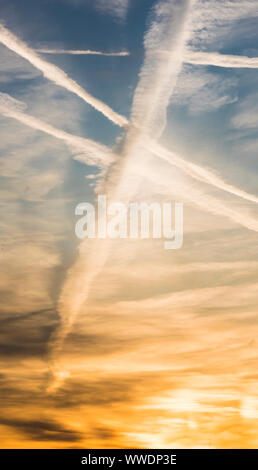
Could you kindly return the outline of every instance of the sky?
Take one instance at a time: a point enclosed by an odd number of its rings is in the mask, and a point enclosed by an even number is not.
[[[258,274],[257,233],[258,68],[258,7],[255,0],[14,0],[2,0],[0,7],[0,268],[0,383],[1,407],[0,425],[1,447],[7,448],[258,448],[257,306]],[[180,250],[164,250],[162,239],[79,240],[75,234],[75,207],[82,202],[94,202],[99,194],[106,194],[111,201],[180,202],[184,204],[184,243]]]

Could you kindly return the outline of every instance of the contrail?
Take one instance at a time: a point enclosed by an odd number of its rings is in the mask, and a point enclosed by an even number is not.
[[[144,145],[148,150],[156,155],[162,159],[182,170],[188,175],[195,179],[218,188],[222,190],[244,199],[258,204],[258,198],[254,195],[248,193],[234,186],[227,183],[219,176],[210,170],[193,163],[184,159],[175,153],[170,151],[166,149],[158,143],[147,137]]]
[[[51,50],[53,49],[36,49],[37,52],[47,54],[60,54],[81,55],[94,55],[112,57],[123,57],[131,55],[128,51],[114,52],[110,52],[110,53],[98,51],[86,50],[73,50],[57,49]]]
[[[113,117],[117,114],[104,103],[96,99],[90,95],[77,84],[70,79],[64,72],[52,64],[42,60],[39,56],[24,43],[17,38],[2,25],[0,25],[0,41],[13,51],[30,61],[36,67],[42,71],[47,78],[77,94],[83,99],[87,96],[90,100],[98,103],[98,107],[92,105],[115,123]],[[134,116],[138,115],[135,124],[139,126],[139,119],[141,114],[136,110],[144,96],[160,96],[160,92],[156,92],[155,88],[162,81],[167,93],[167,78],[164,83],[161,76],[169,69],[174,77],[174,83],[180,71],[181,65],[184,60],[179,53],[182,49],[182,45],[176,49],[176,53],[170,53],[173,59],[171,63],[166,59],[159,63],[158,72],[155,74],[161,79],[156,81],[152,75],[152,80],[147,79],[156,65],[156,60],[149,50],[152,43],[152,30],[150,30],[146,37],[145,41],[148,53],[147,54],[140,82],[136,90],[132,115],[132,123],[134,120]],[[222,181],[219,177],[205,169],[180,158],[171,155],[167,158],[168,152],[159,145],[158,155],[171,163],[176,163],[189,174],[194,177],[238,196],[256,203],[258,198]],[[256,63],[258,68],[258,58],[252,58],[237,56],[232,56],[215,53],[186,52],[186,60],[192,63],[212,63],[218,65],[219,61],[224,63],[232,64],[248,62],[249,66]],[[163,116],[163,121],[166,119],[164,115],[167,104],[167,99],[162,100],[158,99],[156,102],[156,113],[153,102],[151,103],[152,115],[156,114],[159,118],[159,122],[158,126],[164,128],[165,122],[160,126],[160,117]],[[72,137],[63,131],[56,130],[55,136],[60,139],[68,141]],[[184,44],[189,34],[186,26],[183,31],[179,26],[178,34],[181,36]],[[119,121],[121,126],[128,124],[128,120],[124,117],[119,115]],[[53,127],[48,124],[48,131],[43,131],[53,134]],[[171,86],[169,93],[169,99],[173,90]],[[96,145],[93,141],[85,140],[89,143]],[[34,127],[36,122],[35,118],[31,117],[34,122]],[[22,116],[23,121],[25,124],[25,115]],[[178,66],[173,68],[176,61]],[[74,136],[73,138],[82,139],[82,138]],[[164,39],[167,41],[167,34]],[[103,110],[109,111],[106,114]]]
[[[171,8],[171,1],[160,1],[157,6],[165,6],[169,15],[163,15],[159,18],[158,8],[156,8],[157,22],[152,24],[151,31],[146,44],[147,50],[147,56],[141,74],[141,78],[135,94],[130,126],[121,154],[121,158],[108,174],[103,185],[111,200],[120,200],[123,193],[123,186],[127,179],[127,173],[134,159],[135,152],[142,151],[141,142],[141,128],[152,130],[152,117],[157,114],[165,115],[168,102],[167,96],[169,85],[175,87],[177,77],[181,69],[183,48],[188,36],[185,31],[187,27],[185,27],[191,1],[185,0]],[[109,255],[110,245],[110,240],[93,240],[93,245],[89,250],[89,240],[85,239],[79,246],[79,254],[77,260],[70,270],[65,281],[59,300],[58,310],[61,318],[61,324],[59,330],[54,334],[50,343],[50,362],[52,366],[54,381],[50,386],[48,392],[54,391],[65,377],[63,369],[60,370],[55,358],[62,348],[64,342],[71,329],[76,317],[87,300],[94,280],[103,267]],[[160,63],[153,62],[150,53],[152,38],[156,30],[157,23],[160,27],[163,42],[169,36],[173,58],[169,63],[169,69],[167,65],[167,59],[163,59],[162,70],[159,70]],[[166,122],[162,121],[161,126],[157,126],[153,129],[154,137],[158,138]],[[138,183],[133,183],[130,189],[129,199]],[[163,76],[165,72],[169,72],[169,78]],[[161,108],[164,113],[158,113]],[[160,101],[164,97],[164,102]]]
[[[149,153],[154,153],[167,162],[181,168],[186,173],[202,181],[206,178],[209,184],[214,184],[215,180],[207,170],[190,165],[181,158],[172,160],[170,154],[154,141],[161,136],[166,123],[166,114],[168,105],[183,64],[186,45],[191,36],[191,8],[195,1],[183,0],[177,3],[173,3],[169,0],[159,1],[154,12],[156,16],[145,38],[145,59],[140,76],[140,80],[135,92],[130,124],[121,153],[120,160],[110,169],[102,188],[102,194],[108,194],[111,201],[120,200],[124,198],[131,199],[140,184],[138,180],[130,179],[130,170],[138,171],[141,182],[144,175],[151,179],[154,183],[158,183],[156,174],[150,171],[148,164]],[[48,391],[54,391],[67,376],[62,366],[59,367],[57,356],[63,346],[64,342],[72,327],[77,315],[88,300],[92,285],[108,258],[111,245],[109,240],[86,240],[80,244],[77,260],[69,271],[60,295],[58,309],[61,320],[61,325],[52,338],[50,345],[50,358],[54,375],[54,381]],[[215,198],[207,197],[199,191],[190,191],[188,187],[184,187],[179,195],[207,211],[227,217],[252,230],[258,231],[258,223],[251,218],[229,208]],[[172,52],[170,59],[161,56],[156,52],[162,49],[168,49]],[[146,168],[141,169],[141,161],[146,159]],[[165,189],[172,187],[169,181]],[[157,146],[152,146],[153,140]]]
[[[180,183],[176,188],[176,196],[179,200],[187,202],[187,203],[198,207],[206,212],[216,215],[222,216],[252,231],[258,232],[258,221],[244,210],[240,209],[237,210],[228,206],[215,197],[203,193],[198,189],[180,181]],[[159,180],[157,177],[157,173],[150,169],[149,165],[145,165],[145,167],[138,169],[143,178],[146,178],[159,188],[160,191],[164,193],[167,197],[172,195],[175,196],[172,183],[165,169],[161,174]]]
[[[23,112],[24,107],[25,105],[6,94],[0,92],[0,113],[9,118],[14,119],[33,129],[41,131],[67,143],[76,154],[81,153],[85,155],[85,163],[93,165],[98,165],[102,167],[111,164],[114,159],[112,152],[108,148],[89,139],[70,134],[32,116]]]
[[[80,312],[82,307],[87,301],[91,290],[92,284],[100,272],[101,272],[109,254],[109,240],[97,240],[99,239],[90,240],[86,239],[80,243],[78,250],[77,260],[69,270],[66,277],[58,302],[57,308],[60,318],[60,326],[52,335],[49,342],[48,349],[49,366],[54,378],[50,383],[47,389],[47,393],[51,393],[56,391],[62,383],[69,375],[62,366],[58,363],[58,356],[62,349],[65,340],[72,328],[75,320],[77,316]]]
[[[187,43],[191,35],[191,18],[190,11],[196,0],[183,0],[179,2],[174,2],[171,9],[171,2],[158,2],[155,11],[155,19],[152,24],[144,39],[145,53],[145,60],[140,75],[140,79],[134,97],[131,118],[131,123],[145,132],[156,138],[160,137],[166,125],[167,119],[167,110],[171,96],[175,88],[179,74],[182,70]],[[169,50],[168,55],[159,54],[160,50]]]
[[[81,152],[86,154],[86,158],[84,162],[106,167],[115,161],[114,156],[108,148],[91,140],[70,134],[62,130],[56,128],[20,110],[25,107],[23,103],[19,102],[6,94],[0,93],[0,113],[7,117],[12,118],[36,130],[39,130],[67,143],[68,145],[73,147],[75,152]],[[146,149],[171,165],[175,166],[191,177],[200,181],[214,186],[220,189],[252,202],[258,203],[257,197],[223,181],[220,177],[211,171],[188,161],[167,149],[148,137],[144,140],[142,136],[142,143]]]
[[[235,55],[223,54],[215,52],[204,52],[188,51],[185,56],[184,61],[191,64],[202,65],[210,65],[218,67],[231,68],[258,68],[258,57],[251,58],[246,56],[241,56]]]
[[[107,105],[87,92],[63,71],[56,66],[43,59],[33,50],[29,47],[6,28],[0,24],[0,42],[8,48],[28,61],[36,68],[42,72],[45,77],[57,85],[62,87],[78,96],[109,119],[111,121],[121,127],[125,127],[128,123],[127,119],[114,111]]]

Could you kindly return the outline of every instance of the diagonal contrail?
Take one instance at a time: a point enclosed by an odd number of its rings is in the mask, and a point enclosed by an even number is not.
[[[85,163],[93,165],[97,165],[101,167],[105,167],[111,164],[114,160],[114,156],[108,148],[89,139],[83,138],[82,137],[70,134],[30,115],[21,110],[23,103],[19,102],[8,95],[0,92],[0,113],[9,118],[14,119],[33,129],[38,130],[54,137],[64,142],[72,149],[75,154],[83,154],[85,157]]]
[[[155,12],[156,16],[145,38],[145,60],[141,71],[139,83],[136,89],[134,97],[130,124],[121,153],[120,159],[115,166],[111,167],[103,186],[111,201],[118,200],[125,196],[128,200],[134,195],[140,183],[128,180],[132,169],[148,178],[152,178],[153,182],[157,182],[156,175],[150,173],[148,165],[143,170],[138,168],[139,156],[147,152],[146,161],[148,163],[149,154],[154,153],[167,162],[178,167],[187,174],[197,179],[232,192],[232,187],[207,170],[187,162],[179,157],[168,152],[160,146],[153,140],[160,137],[166,124],[166,114],[168,105],[184,61],[184,54],[187,43],[191,36],[191,9],[194,4],[194,0],[185,0],[173,3],[169,0],[158,1]],[[76,261],[67,274],[60,296],[58,306],[61,321],[60,327],[52,337],[50,344],[50,361],[55,381],[49,386],[49,392],[54,391],[68,375],[64,368],[58,360],[58,355],[62,349],[63,344],[83,306],[88,301],[93,283],[108,259],[111,245],[109,240],[95,240],[84,240],[79,246],[79,253]],[[224,216],[252,230],[258,231],[258,223],[247,215],[229,208],[215,198],[207,197],[199,191],[189,191],[184,187],[184,198],[206,211]],[[171,52],[171,60],[160,56],[157,52],[169,47]],[[239,195],[243,196],[242,191],[237,189]]]
[[[4,44],[8,48],[28,61],[36,68],[42,72],[45,77],[56,84],[77,95],[87,103],[100,112],[111,121],[121,127],[125,127],[128,123],[127,119],[114,111],[100,100],[96,98],[86,91],[63,71],[53,64],[48,62],[40,57],[38,54],[12,33],[4,26],[0,23],[0,43]]]
[[[75,263],[69,271],[63,286],[59,300],[58,309],[61,319],[61,323],[60,327],[54,334],[50,343],[50,362],[52,369],[54,378],[53,383],[49,386],[48,391],[53,393],[67,376],[62,367],[58,366],[57,356],[63,346],[65,339],[69,333],[76,318],[82,307],[88,299],[92,284],[103,267],[108,258],[110,249],[110,241],[94,239],[89,250],[89,240],[85,239],[79,246],[79,254]],[[120,200],[121,195],[120,190],[127,176],[127,170],[136,152],[140,149],[139,145],[141,141],[141,133],[140,129],[144,124],[145,121],[139,120],[139,113],[134,113],[138,110],[141,111],[143,107],[149,125],[159,103],[155,100],[155,107],[149,99],[149,88],[139,100],[139,87],[143,92],[142,81],[141,79],[137,88],[132,113],[132,119],[122,151],[120,160],[115,167],[111,169],[104,184],[104,186],[111,200]],[[171,1],[165,1],[158,2],[158,6],[163,5],[169,8],[169,20],[174,12],[179,24],[174,32],[172,26],[169,31],[173,51],[178,50],[182,51],[182,44],[185,40],[185,36],[182,32],[186,23],[187,16],[191,2],[190,0],[185,0],[174,10],[175,5],[171,5]],[[178,61],[178,66],[173,74],[178,74],[180,67],[180,54],[175,54]],[[155,80],[156,92],[156,96],[161,96],[160,90],[156,81]],[[157,18],[157,22],[160,22],[160,26],[164,29],[163,18]],[[146,68],[146,62],[142,70],[143,75]],[[156,71],[153,66],[150,74]],[[177,38],[177,34],[179,34],[178,41],[172,40]],[[164,81],[159,86],[162,89]],[[145,98],[148,104],[145,107]],[[126,196],[130,198],[132,193]],[[154,24],[151,29],[155,29]],[[163,38],[166,34],[164,30]],[[165,85],[167,91],[167,81]],[[164,107],[168,106],[165,102]],[[148,81],[150,83],[150,75]],[[176,20],[174,19],[173,26]],[[157,131],[155,135],[157,138]]]
[[[248,193],[244,191],[233,185],[226,183],[220,176],[216,174],[211,170],[191,162],[184,159],[176,153],[168,150],[161,145],[157,142],[147,137],[144,145],[149,151],[168,163],[175,166],[180,169],[189,176],[204,183],[209,184],[219,189],[246,200],[251,202],[258,203],[258,197],[254,195]]]
[[[173,33],[178,35],[178,39],[182,36],[179,47],[175,47],[170,54],[170,61],[163,57],[157,59],[158,55],[148,46],[148,42],[152,47],[155,30],[150,29],[145,38],[146,48],[146,56],[139,83],[135,93],[132,114],[132,124],[139,128],[144,126],[145,132],[150,126],[153,135],[155,125],[158,131],[157,136],[160,135],[166,124],[166,109],[175,83],[184,61],[192,60],[192,63],[209,62],[223,63],[229,67],[234,63],[244,63],[248,60],[249,65],[257,63],[257,58],[244,58],[237,56],[231,56],[214,53],[188,52],[183,50],[189,34],[188,26],[180,30],[180,21],[177,21],[177,28]],[[118,116],[117,124],[123,127],[128,125],[128,120],[123,116],[118,115],[103,102],[93,97],[71,79],[59,68],[41,59],[37,54],[2,25],[0,25],[0,42],[29,61],[43,72],[45,76],[59,85],[75,93],[105,115],[109,119],[114,122]],[[256,203],[257,198],[234,186],[226,183],[217,175],[208,170],[174,155],[168,158],[168,151],[159,146],[159,151],[155,151],[156,155],[172,164],[176,164],[189,175],[230,193]],[[161,38],[164,42],[158,51],[165,48],[171,39],[168,34]],[[148,146],[151,151],[153,141]],[[156,124],[152,121],[156,115]],[[152,80],[148,79],[151,74]],[[163,27],[167,26],[165,21]]]

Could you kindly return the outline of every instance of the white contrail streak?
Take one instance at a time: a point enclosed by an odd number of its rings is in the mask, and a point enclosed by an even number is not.
[[[184,61],[191,64],[202,65],[210,65],[218,67],[231,68],[258,68],[258,57],[251,58],[246,56],[241,56],[235,55],[223,54],[215,52],[204,52],[188,51],[185,56]]]
[[[0,41],[8,47],[31,62],[45,74],[49,78],[59,84],[61,79],[62,85],[66,88],[72,84],[72,91],[75,92],[74,87],[80,91],[79,96],[84,99],[84,95],[95,101],[96,100],[78,85],[74,82],[61,70],[55,66],[44,61],[23,43],[7,30],[4,26],[0,25]],[[257,202],[257,198],[233,186],[226,183],[216,175],[209,171],[197,165],[187,161],[164,149],[159,145],[152,141],[150,150],[156,148],[156,153],[162,158],[179,167],[188,174],[200,180],[213,185],[221,189],[253,202]],[[236,64],[245,63],[251,64],[254,68],[255,60],[258,67],[258,58],[253,58],[225,55],[214,53],[186,52],[186,58],[193,63],[219,64]],[[19,113],[19,120],[26,124],[55,136],[55,137],[67,142],[73,140],[83,140],[82,138],[70,135],[47,124],[41,122],[35,118]],[[145,71],[137,88],[135,100],[135,107],[138,107],[140,92],[142,93],[144,86],[147,86],[144,96],[150,92],[154,96],[161,95],[153,88],[158,82],[148,80],[151,84],[147,85],[147,77]],[[101,101],[97,100],[101,112],[107,108],[112,114],[116,114],[114,111]],[[156,106],[156,111],[158,115],[163,114],[163,111],[158,108],[166,107],[165,103],[157,101]],[[180,61],[179,52],[180,46],[176,53],[172,54],[174,64],[174,59]],[[162,65],[161,70],[165,71],[166,68],[171,66],[166,60]],[[88,150],[93,147],[94,142],[84,139],[88,144]],[[185,41],[187,34],[179,29],[183,41]],[[120,116],[121,120],[120,125],[124,124],[128,122],[125,117]],[[150,60],[146,60],[145,68],[151,69]],[[180,71],[180,67],[172,73],[177,75]],[[104,113],[109,119],[113,120],[109,111],[108,115]],[[149,31],[147,38],[152,37]],[[152,103],[151,105],[153,115],[154,108]],[[170,89],[169,96],[173,92]],[[147,43],[148,49],[150,40]],[[16,120],[18,115],[16,113]]]
[[[170,151],[166,149],[155,141],[154,141],[149,138],[147,138],[144,145],[150,151],[164,160],[182,170],[186,174],[191,177],[195,179],[210,185],[244,199],[258,204],[258,198],[254,195],[248,193],[234,186],[227,183],[219,176],[210,170],[202,167],[198,165],[184,159],[175,153]]]
[[[258,220],[250,215],[244,210],[242,208],[238,209],[231,208],[231,207],[215,197],[205,194],[200,190],[182,181],[176,186],[176,196],[178,200],[183,201],[200,208],[206,212],[211,213],[218,216],[222,216],[252,231],[258,232]],[[139,168],[139,172],[141,173],[143,178],[146,178],[152,182],[163,195],[163,192],[166,197],[171,196],[175,197],[175,191],[168,172],[164,169],[160,170],[160,177],[157,179],[157,171],[152,171],[149,165],[145,165],[143,168]]]
[[[24,113],[21,109],[23,107],[23,103],[18,102],[8,95],[6,94],[0,93],[0,113],[9,118],[14,119],[33,129],[41,131],[65,142],[74,152],[78,154],[80,153],[85,155],[85,163],[97,165],[106,167],[108,165],[112,162],[114,158],[111,151],[106,147],[91,140],[70,134],[38,119],[28,114]]]
[[[158,2],[155,11],[156,17],[145,37],[145,60],[140,75],[140,79],[134,97],[131,117],[131,121],[137,128],[141,128],[147,133],[156,138],[160,137],[166,125],[167,117],[167,108],[169,104],[170,98],[174,90],[183,65],[186,46],[191,34],[191,10],[196,0],[183,0],[177,3],[168,1]],[[160,50],[168,50],[168,54],[159,54]]]
[[[175,87],[177,77],[182,67],[182,50],[188,36],[186,32],[188,26],[185,26],[191,0],[183,0],[181,5],[171,5],[171,1],[159,2],[158,5],[166,8],[168,15],[162,14],[160,18],[157,9],[156,13],[158,18],[157,23],[162,28],[158,40],[166,43],[168,35],[173,54],[168,66],[167,58],[161,58],[162,63],[155,61],[151,54],[151,46],[152,38],[157,30],[156,23],[153,24],[145,42],[147,57],[143,66],[140,82],[137,88],[134,100],[131,125],[122,152],[121,158],[116,168],[112,168],[106,180],[107,184],[106,190],[110,198],[114,200],[120,200],[123,184],[127,177],[128,170],[136,152],[142,152],[141,142],[142,138],[141,128],[152,130],[156,139],[162,131],[166,120],[166,111],[171,88]],[[95,239],[89,251],[89,240],[82,241],[79,248],[80,253],[76,262],[69,272],[60,295],[58,309],[62,322],[59,329],[54,335],[50,345],[51,359],[53,359],[53,369],[55,380],[49,391],[54,390],[60,383],[60,374],[55,364],[55,357],[62,347],[63,343],[83,305],[87,301],[92,284],[97,275],[103,267],[108,257],[110,242]],[[162,122],[157,124],[152,122],[152,117],[162,116]],[[135,183],[130,189],[130,195],[135,191]],[[115,172],[114,183],[112,181]]]
[[[114,52],[110,52],[110,53],[98,51],[88,50],[75,50],[55,49],[56,50],[48,49],[36,49],[37,52],[47,54],[59,54],[80,55],[94,55],[112,57],[123,57],[131,55],[128,51]]]
[[[110,120],[121,127],[125,127],[128,123],[127,119],[114,111],[107,105],[86,91],[66,74],[66,73],[54,65],[41,58],[35,51],[30,48],[22,41],[13,34],[6,28],[0,24],[0,42],[8,48],[28,61],[36,68],[41,71],[46,78],[58,85],[75,94],[104,115]]]
[[[64,368],[60,366],[57,360],[57,356],[61,352],[65,339],[70,332],[77,316],[80,312],[83,306],[88,299],[92,285],[98,274],[101,272],[109,254],[109,246],[110,240],[86,239],[80,243],[78,248],[79,252],[75,262],[68,272],[58,301],[58,311],[61,322],[59,327],[52,335],[49,344],[49,365],[53,375],[53,380],[49,385],[47,391],[49,394],[55,391],[66,377],[64,374]]]
[[[15,109],[11,102],[18,102],[6,94],[0,94],[0,113],[7,117],[12,118],[36,130],[39,130],[63,141],[70,146],[77,152],[86,153],[85,163],[90,163],[105,167],[114,161],[114,156],[108,148],[91,140],[70,134],[21,111],[22,103]],[[214,186],[220,189],[252,202],[258,203],[258,198],[232,185],[226,183],[217,175],[211,171],[184,159],[173,152],[168,150],[149,137],[145,139],[142,137],[144,143],[144,147],[149,151],[168,163],[180,169],[189,176],[200,181]]]
[[[154,153],[170,164],[181,168],[184,172],[201,181],[227,186],[227,190],[233,188],[221,180],[217,181],[215,177],[207,170],[185,161],[179,157],[176,158],[154,141],[161,136],[166,123],[166,114],[168,105],[183,65],[185,49],[191,34],[191,9],[195,0],[182,0],[178,3],[168,0],[158,2],[155,10],[156,18],[145,38],[145,59],[140,76],[140,80],[135,93],[129,130],[121,154],[121,158],[117,165],[111,168],[106,181],[106,192],[111,200],[121,200],[125,197],[127,201],[131,199],[142,180],[142,176],[149,178],[155,183],[162,185],[167,195],[170,191],[171,183],[166,175],[159,181],[156,173],[151,170],[148,165],[148,153]],[[62,367],[58,367],[57,355],[72,327],[76,317],[88,300],[92,285],[108,258],[111,244],[109,240],[86,240],[79,245],[79,254],[76,262],[69,271],[63,286],[59,301],[58,310],[61,320],[61,325],[52,338],[50,349],[55,381],[49,391],[57,389],[65,375]],[[214,198],[207,197],[197,190],[191,190],[186,185],[180,189],[180,196],[207,211],[227,217],[248,228],[258,231],[258,223],[244,214],[233,210]],[[169,58],[156,53],[162,49],[170,50],[172,54]],[[135,168],[135,174],[139,173],[139,181],[131,177]],[[147,166],[141,164],[144,160]]]

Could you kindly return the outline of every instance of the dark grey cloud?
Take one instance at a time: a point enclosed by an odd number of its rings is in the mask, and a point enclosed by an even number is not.
[[[78,442],[81,438],[80,434],[73,430],[65,428],[58,423],[54,421],[30,420],[26,420],[11,418],[6,418],[0,417],[0,424],[3,425],[14,428],[17,431],[22,433],[29,438],[34,439],[40,441],[73,442]]]
[[[86,354],[89,356],[99,356],[130,349],[134,347],[139,342],[138,338],[120,338],[116,336],[107,335],[103,334],[84,334],[79,332],[73,331],[69,335],[66,341],[66,351],[69,350],[70,354],[77,354],[80,352]]]
[[[108,380],[106,379],[89,381],[85,380],[81,381],[77,380],[70,380],[59,389],[56,394],[49,398],[49,402],[53,407],[60,408],[66,408],[77,407],[81,405],[94,406],[108,406],[112,404],[126,402],[131,402],[133,399],[132,386],[131,381],[119,377],[119,378],[112,377]]]
[[[6,314],[2,313],[1,316],[0,322],[0,326],[4,326],[11,323],[15,323],[35,316],[45,314],[51,313],[54,311],[47,309],[41,309],[43,310],[39,310],[31,312],[24,314],[18,314],[10,316],[10,314]]]
[[[166,371],[158,371],[151,373],[138,372],[138,373],[127,372],[112,375],[108,378],[104,377],[95,380],[88,378],[82,376],[81,380],[75,380],[71,378],[61,386],[55,394],[49,397],[49,405],[58,408],[69,408],[76,407],[81,405],[103,407],[107,407],[116,404],[121,404],[125,403],[128,405],[135,403],[138,397],[149,394],[150,389],[152,394],[159,393],[172,378],[167,376]]]
[[[47,353],[47,346],[49,338],[52,332],[56,328],[58,321],[58,316],[54,310],[40,310],[20,315],[14,314],[8,316],[5,314],[1,314],[0,329],[0,357],[7,357],[12,358],[17,357],[21,358],[26,357],[45,356]]]

